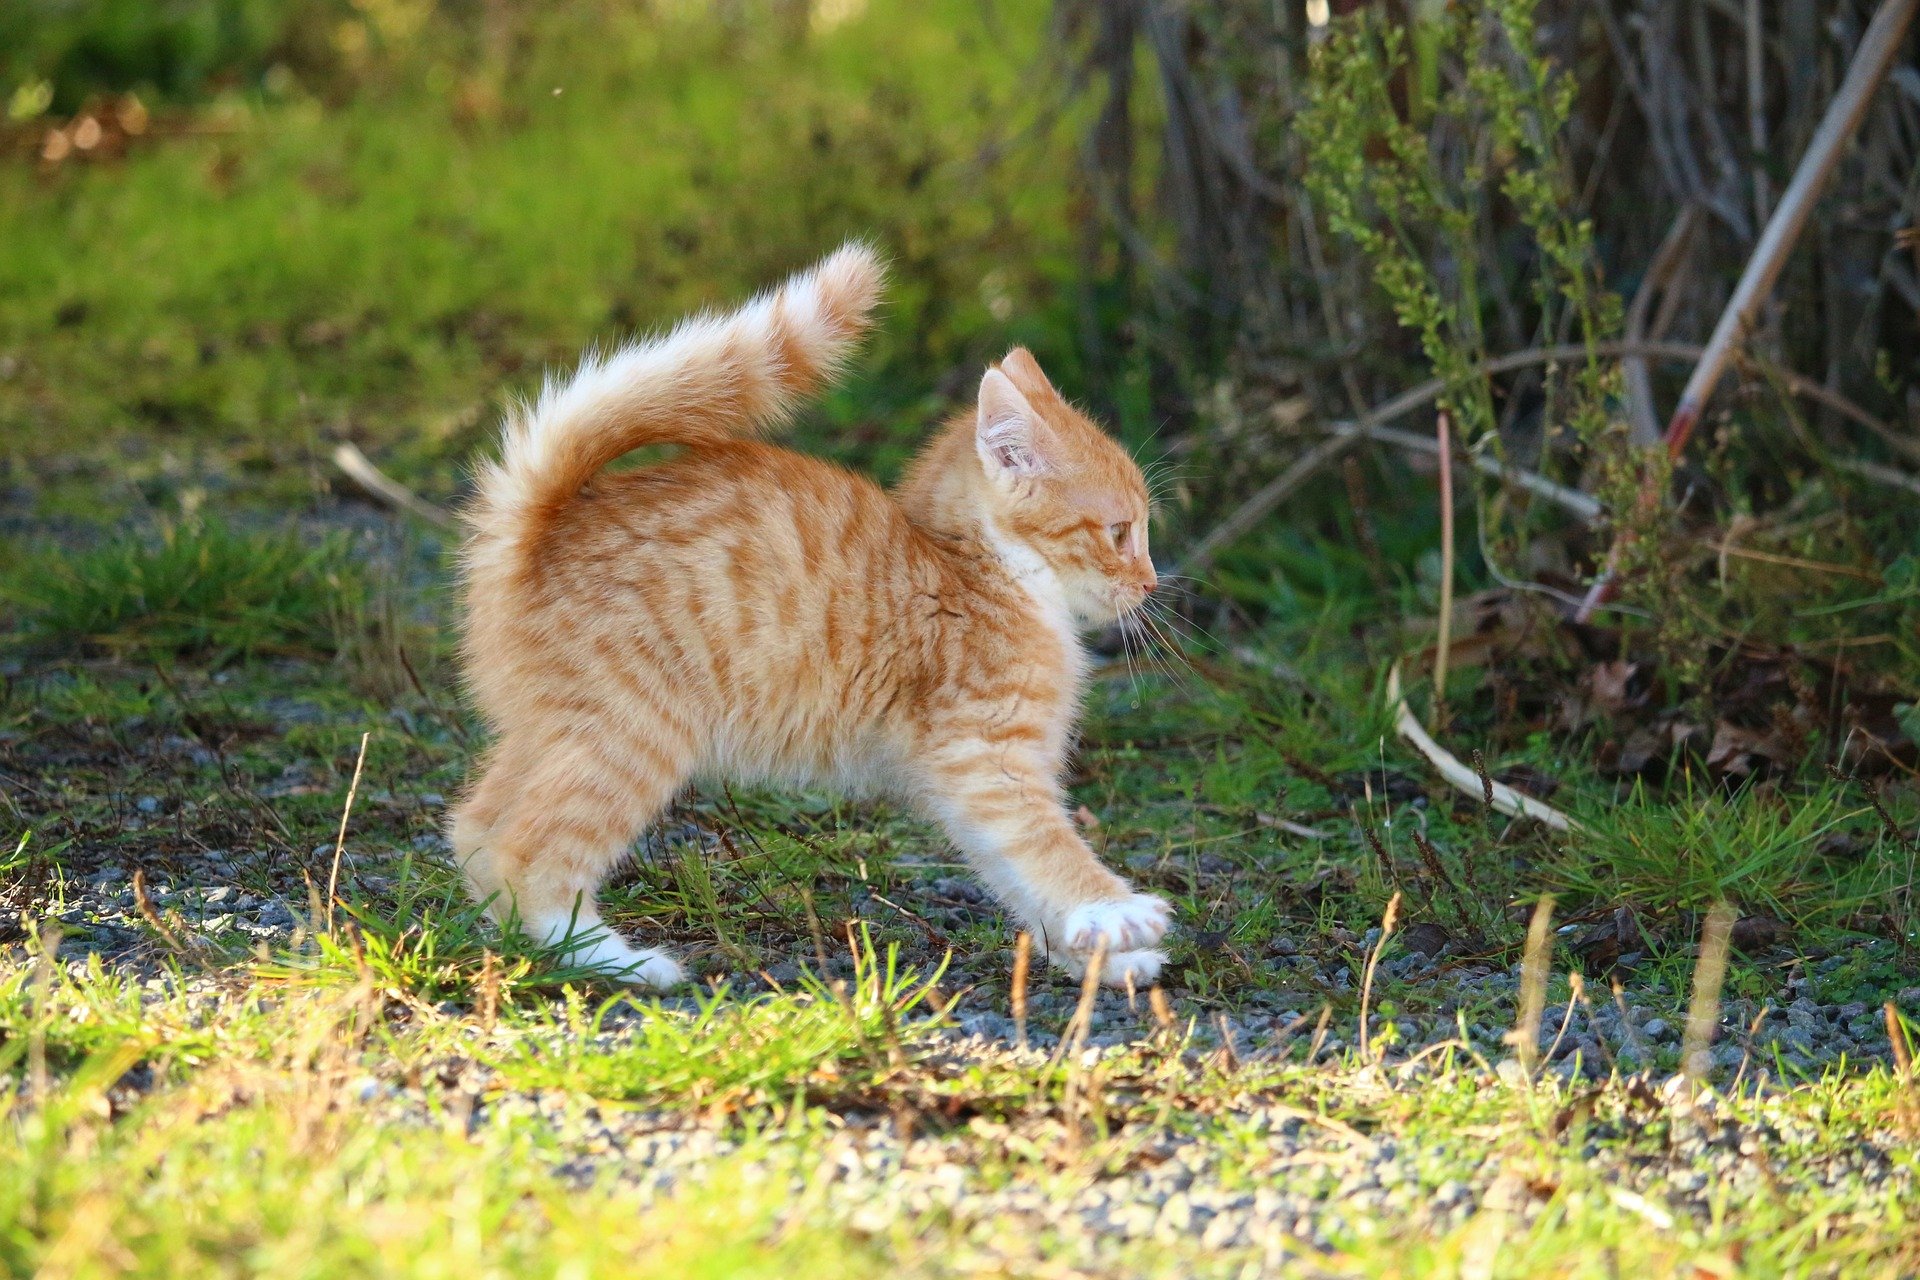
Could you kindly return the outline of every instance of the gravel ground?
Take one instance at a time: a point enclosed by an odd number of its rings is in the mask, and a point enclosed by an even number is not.
[[[713,1178],[785,1185],[799,1214],[821,1211],[856,1232],[880,1237],[934,1217],[953,1225],[973,1256],[953,1260],[956,1268],[1018,1268],[1042,1261],[1099,1271],[1124,1264],[1124,1251],[1143,1242],[1219,1256],[1228,1250],[1272,1266],[1346,1247],[1380,1232],[1435,1236],[1491,1209],[1510,1216],[1516,1231],[1534,1220],[1555,1188],[1493,1146],[1461,1160],[1450,1131],[1420,1137],[1368,1136],[1266,1093],[1234,1098],[1209,1116],[1206,1133],[1148,1120],[1120,1124],[1097,1143],[1098,1159],[1074,1162],[1091,1141],[1053,1115],[1006,1121],[984,1117],[929,1133],[888,1116],[847,1112],[831,1133],[749,1139],[682,1113],[598,1105],[559,1091],[499,1091],[483,1070],[451,1076],[458,1106],[421,1088],[367,1078],[358,1086],[363,1102],[403,1121],[434,1125],[454,1113],[469,1130],[530,1124],[561,1137],[553,1172],[580,1183],[612,1177],[654,1196]],[[1680,1078],[1625,1077],[1592,1119],[1580,1154],[1586,1174],[1657,1227],[1712,1222],[1718,1206],[1768,1186],[1778,1162],[1819,1144],[1820,1134],[1802,1119],[1760,1112],[1737,1116],[1713,1094],[1687,1100]],[[1905,1140],[1889,1132],[1844,1150],[1821,1152],[1820,1175],[1827,1188],[1867,1188],[1903,1201],[1919,1190]],[[996,1028],[989,1034],[945,1031],[927,1068],[962,1072],[993,1063],[1032,1065],[1045,1050],[1013,1051]],[[996,1177],[997,1158],[1008,1149],[1063,1152],[1055,1181]],[[1361,1072],[1347,1083],[1365,1093],[1390,1087],[1380,1074]],[[1090,1071],[1114,1050],[1088,1047],[1080,1064]],[[1417,1088],[1423,1071],[1398,1072],[1392,1088]]]
[[[556,1177],[580,1184],[612,1178],[651,1198],[711,1183],[784,1187],[796,1215],[823,1215],[855,1233],[883,1238],[934,1219],[948,1225],[966,1252],[947,1261],[955,1271],[1052,1265],[1074,1274],[1126,1274],[1131,1249],[1144,1243],[1269,1266],[1296,1265],[1383,1233],[1435,1236],[1492,1210],[1523,1231],[1555,1190],[1525,1158],[1509,1159],[1499,1143],[1462,1155],[1456,1130],[1372,1135],[1315,1117],[1310,1102],[1268,1089],[1226,1096],[1197,1125],[1128,1118],[1097,1139],[1050,1111],[941,1124],[901,1123],[898,1113],[839,1108],[832,1129],[744,1135],[728,1116],[596,1102],[565,1090],[517,1088],[471,1058],[401,1075],[375,1069],[344,1082],[344,1094],[368,1122],[462,1129],[471,1136],[535,1127]],[[1677,1222],[1709,1223],[1728,1200],[1760,1191],[1795,1153],[1819,1148],[1820,1179],[1830,1190],[1866,1188],[1904,1202],[1920,1192],[1907,1142],[1891,1132],[1833,1151],[1800,1115],[1734,1108],[1711,1093],[1688,1101],[1680,1079],[1640,1074],[1617,1079],[1590,1117],[1579,1159],[1614,1200],[1665,1230]],[[1031,1068],[1046,1058],[1055,1040],[1042,1030],[1024,1052],[1008,1045],[1012,1027],[997,1015],[977,1012],[935,1033],[917,1070],[950,1077],[992,1066]],[[1077,1062],[1088,1073],[1121,1058],[1124,1043],[1145,1034],[1121,998],[1103,997],[1100,1017]],[[1358,1097],[1416,1090],[1438,1070],[1432,1059],[1409,1068],[1328,1068]],[[1008,1152],[1061,1152],[1056,1179],[1003,1178],[996,1169]],[[230,981],[198,978],[189,984],[189,1000],[210,1012],[233,991]],[[638,1009],[607,1021],[597,1047],[613,1051],[646,1014]],[[131,1079],[118,1091],[121,1107],[132,1101],[143,1081]],[[155,977],[156,996],[172,984]]]

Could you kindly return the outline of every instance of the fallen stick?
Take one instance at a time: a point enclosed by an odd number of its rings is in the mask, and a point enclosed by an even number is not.
[[[352,442],[343,442],[334,450],[333,461],[340,470],[367,494],[392,508],[403,511],[439,528],[450,531],[457,528],[457,520],[446,510],[420,497],[382,472]]]
[[[1829,466],[1876,482],[1905,489],[1920,496],[1920,478],[1886,465],[1863,459],[1830,459],[1826,460]]]
[[[1839,392],[1750,352],[1735,352],[1735,360],[1775,383],[1784,394],[1805,397],[1872,431],[1894,449],[1920,462],[1920,440],[1908,438]],[[1591,354],[1608,358],[1648,358],[1698,363],[1707,352],[1701,345],[1664,340],[1626,340],[1595,342]],[[1589,348],[1578,343],[1525,349],[1485,361],[1475,372],[1497,374],[1546,363],[1586,358]],[[1443,380],[1431,379],[1383,404],[1361,422],[1388,422],[1437,397],[1445,388]],[[1368,436],[1396,442],[1420,441],[1416,448],[1428,447],[1425,437],[1409,433],[1387,433],[1368,426]]]
[[[1605,512],[1599,501],[1580,491],[1557,483],[1537,473],[1523,470],[1483,454],[1471,454],[1463,461],[1456,453],[1452,461],[1454,466],[1469,466],[1493,478],[1500,479],[1562,508],[1589,524],[1597,522]],[[1343,429],[1379,443],[1390,444],[1405,451],[1439,455],[1437,440],[1391,427],[1372,426],[1367,428],[1353,427]]]
[[[1353,421],[1332,423],[1329,436],[1249,497],[1191,548],[1175,567],[1177,572],[1192,573],[1208,564],[1220,550],[1242,536],[1321,469],[1340,458],[1361,439],[1372,439],[1414,451],[1437,452],[1437,441],[1389,428],[1385,425],[1429,403],[1445,390],[1444,380],[1432,379],[1392,398]],[[1658,358],[1688,360],[1697,358],[1700,349],[1679,344],[1603,342],[1589,347],[1572,344],[1529,349],[1484,361],[1475,371],[1484,376],[1556,361],[1597,355],[1610,358],[1636,353]],[[1493,458],[1472,454],[1472,466],[1565,507],[1590,523],[1603,513],[1600,504],[1586,495]]]
[[[363,732],[354,769],[343,807],[333,853],[327,893],[326,931],[329,936],[333,934],[334,910],[337,900],[337,890],[339,874],[350,815],[360,782],[371,731]]]
[[[1411,710],[1402,692],[1400,664],[1397,660],[1390,669],[1387,679],[1386,698],[1393,709],[1396,731],[1433,765],[1445,780],[1461,791],[1482,798],[1496,810],[1511,816],[1532,818],[1558,831],[1579,831],[1585,829],[1567,815],[1488,776],[1484,779],[1434,740]]]
[[[1177,573],[1191,574],[1208,565],[1220,549],[1236,541],[1322,468],[1350,450],[1363,437],[1357,430],[1332,435],[1317,444],[1279,475],[1259,489],[1201,539],[1176,565]]]
[[[1442,558],[1438,622],[1433,669],[1434,693],[1432,702],[1437,724],[1444,730],[1447,720],[1445,704],[1450,648],[1454,584],[1455,552],[1452,468],[1449,413],[1444,408],[1437,414],[1436,447],[1439,463],[1439,474]]]

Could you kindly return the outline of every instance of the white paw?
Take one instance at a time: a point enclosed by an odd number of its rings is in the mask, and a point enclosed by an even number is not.
[[[669,953],[659,950],[637,950],[616,942],[610,947],[604,941],[589,949],[593,954],[580,956],[580,962],[596,969],[610,977],[634,986],[663,990],[679,985],[686,980],[685,970]]]
[[[1165,935],[1170,921],[1170,910],[1166,902],[1152,895],[1135,893],[1124,899],[1088,903],[1076,908],[1067,915],[1062,929],[1062,949],[1072,953],[1090,954],[1102,941],[1110,953],[1132,952],[1151,947]]]
[[[669,953],[660,950],[632,948],[611,933],[601,932],[597,936],[573,946],[566,954],[572,963],[594,970],[608,977],[636,986],[662,990],[678,985],[686,979],[684,969]]]
[[[1157,982],[1166,958],[1162,951],[1143,949],[1110,953],[1105,957],[1100,978],[1101,984],[1113,987],[1143,989]],[[1062,951],[1051,955],[1053,962],[1075,979],[1083,979],[1090,956],[1078,956]]]

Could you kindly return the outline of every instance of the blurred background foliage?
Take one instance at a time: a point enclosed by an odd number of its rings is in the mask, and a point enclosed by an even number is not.
[[[878,241],[896,272],[883,330],[858,371],[799,426],[801,445],[889,475],[934,421],[964,403],[981,363],[1018,341],[1173,477],[1160,544],[1171,557],[1364,411],[1438,373],[1471,449],[1600,498],[1617,514],[1690,366],[1686,359],[1540,361],[1491,375],[1484,360],[1566,342],[1705,339],[1877,8],[1870,0],[922,0],[577,0],[542,6],[495,0],[0,0],[0,457],[12,527],[36,531],[213,497],[214,508],[310,509],[350,492],[327,458],[346,439],[433,500],[454,501],[505,400],[601,342],[743,295],[855,234]],[[1632,575],[1625,625],[1599,656],[1657,663],[1672,697],[1708,685],[1753,643],[1839,645],[1913,697],[1920,650],[1910,572],[1920,535],[1920,77],[1911,33],[1690,453]],[[1434,618],[1442,562],[1432,456],[1374,443],[1319,471],[1274,515],[1221,546],[1203,574],[1220,618]],[[1464,483],[1459,599],[1502,583],[1551,611],[1582,589],[1612,534],[1486,477]],[[1431,440],[1431,403],[1399,421]]]
[[[584,346],[758,289],[849,235],[876,237],[895,267],[886,330],[859,378],[823,409],[819,444],[888,466],[946,403],[941,377],[1021,339],[1071,374],[1076,348],[1054,313],[1071,285],[1072,174],[1059,144],[1072,113],[1050,68],[1044,3],[814,4],[577,3],[555,6],[389,0],[77,5],[12,2],[0,24],[11,153],[0,174],[0,444],[17,468],[105,441],[178,471],[266,470],[336,437],[359,438],[407,477],[442,492],[490,429],[501,394],[525,391]]]

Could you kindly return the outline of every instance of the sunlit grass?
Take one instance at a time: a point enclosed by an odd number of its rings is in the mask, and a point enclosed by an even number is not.
[[[716,995],[693,1009],[608,1004],[591,1013],[581,998],[446,1014],[385,997],[377,983],[189,996],[183,991],[144,992],[101,974],[51,974],[35,965],[0,973],[0,1263],[17,1275],[577,1274],[649,1276],[961,1274],[982,1239],[1015,1226],[970,1214],[903,1217],[895,1229],[851,1229],[858,1203],[834,1192],[835,1164],[866,1141],[844,1124],[849,1098],[901,1124],[904,1107],[985,1196],[1011,1188],[1065,1205],[1094,1183],[1139,1171],[1134,1161],[1157,1133],[1196,1138],[1208,1152],[1210,1177],[1247,1194],[1278,1185],[1333,1196],[1373,1144],[1390,1142],[1412,1172],[1416,1201],[1450,1181],[1480,1188],[1481,1210],[1442,1229],[1411,1229],[1396,1214],[1344,1219],[1325,1248],[1285,1238],[1319,1274],[1589,1275],[1597,1262],[1663,1273],[1737,1258],[1744,1271],[1897,1273],[1909,1265],[1917,1198],[1911,1163],[1885,1181],[1820,1178],[1822,1163],[1868,1143],[1887,1147],[1912,1101],[1886,1069],[1826,1074],[1790,1088],[1712,1099],[1703,1120],[1638,1086],[1524,1083],[1486,1073],[1467,1055],[1442,1055],[1417,1079],[1382,1073],[1351,1054],[1308,1066],[1300,1054],[1233,1062],[1175,1035],[1107,1054],[1094,1064],[1041,1056],[973,1063],[926,1054],[919,1020],[900,1021],[926,989],[869,954],[843,994],[818,987],[743,1002]],[[1768,1125],[1767,1174],[1742,1183],[1737,1200],[1710,1193],[1704,1218],[1658,1183],[1626,1187],[1620,1167],[1673,1161],[1674,1134]],[[663,1132],[716,1125],[734,1151],[676,1170],[669,1195],[645,1192],[573,1117],[626,1102],[655,1115]],[[1092,1275],[1239,1275],[1271,1253],[1204,1248],[1197,1239],[1110,1241]],[[1016,1234],[992,1236],[1001,1257],[1058,1260],[1060,1243]],[[1316,1154],[1303,1163],[1293,1141],[1275,1147],[1275,1127],[1298,1130]],[[474,1107],[514,1097],[541,1101],[480,1118]],[[555,1174],[597,1151],[602,1176]],[[120,1086],[149,1070],[151,1093],[129,1103]],[[48,1075],[31,1087],[27,1046],[40,1045]],[[468,1061],[480,1072],[476,1096],[448,1070]]]
[[[103,1079],[77,1080],[34,1109],[0,1104],[0,1121],[11,1139],[0,1146],[0,1262],[10,1274],[331,1277],[346,1275],[626,1275],[662,1278],[794,1275],[879,1276],[879,1251],[842,1232],[819,1228],[777,1229],[789,1194],[772,1178],[744,1185],[717,1168],[712,1183],[657,1202],[628,1185],[573,1187],[548,1173],[552,1142],[531,1129],[489,1129],[473,1140],[427,1126],[378,1122],[339,1105],[336,1090],[310,1072],[291,1070],[236,1078],[229,1094],[211,1079],[109,1128],[95,1118]]]
[[[786,1101],[809,1085],[845,1089],[859,1077],[905,1066],[935,1023],[915,1014],[941,1011],[935,997],[938,972],[923,977],[901,967],[896,948],[876,955],[869,940],[854,953],[855,971],[851,981],[825,980],[803,973],[797,991],[740,1000],[721,989],[698,996],[693,1012],[656,1010],[631,1022],[623,1033],[609,1035],[608,1016],[633,1011],[630,1001],[620,996],[587,1015],[575,999],[517,1042],[512,1052],[494,1065],[521,1087],[563,1087],[598,1097],[658,1105],[729,1106]]]
[[[1885,886],[1892,858],[1902,851],[1872,827],[1870,810],[1851,802],[1840,785],[1828,783],[1798,794],[1728,793],[1707,783],[1688,779],[1667,796],[1638,785],[1620,802],[1582,812],[1585,830],[1566,837],[1547,871],[1547,883],[1587,901],[1623,901],[1663,914],[1681,909],[1699,911],[1719,900],[1730,900],[1744,912],[1811,924],[1843,918]],[[1868,832],[1866,848],[1837,855],[1822,851],[1822,840],[1848,830]]]

